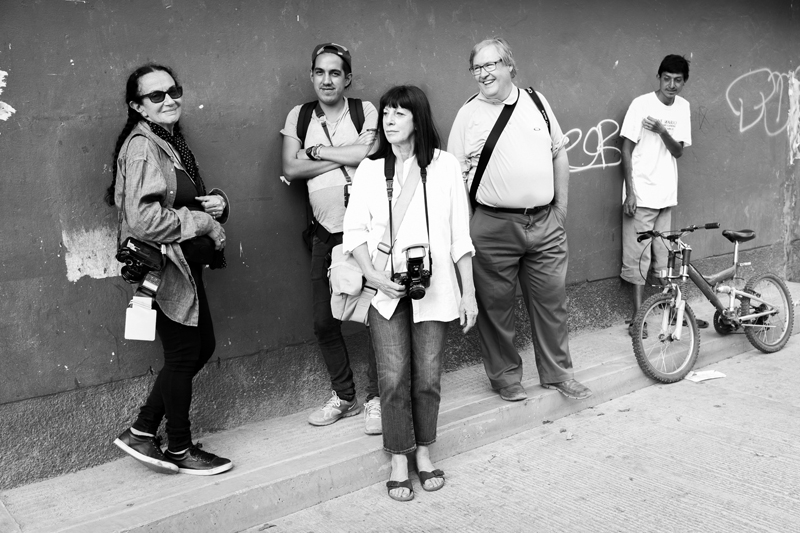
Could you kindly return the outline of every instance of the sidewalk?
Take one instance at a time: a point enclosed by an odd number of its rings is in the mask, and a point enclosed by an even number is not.
[[[766,354],[753,350],[707,367],[724,373],[727,377],[699,383],[684,382],[647,388],[436,463],[447,475],[445,488],[432,494],[422,491],[414,475],[415,500],[403,504],[388,499],[385,481],[299,512],[247,529],[241,533],[430,533],[548,533],[552,532],[631,533],[693,532],[712,533],[787,533],[800,530],[800,429],[796,419],[800,404],[800,337],[794,337],[782,352]]]
[[[157,475],[127,457],[108,464],[0,493],[0,533],[112,532],[149,531],[235,532],[261,525],[329,500],[388,480],[389,458],[381,449],[381,438],[364,435],[362,418],[345,419],[323,429],[306,424],[308,411],[211,435],[203,441],[209,450],[222,450],[237,466],[229,473],[211,477]],[[434,450],[434,462],[443,460],[568,416],[653,384],[638,368],[623,324],[571,338],[571,347],[577,378],[593,389],[594,397],[582,402],[565,400],[559,393],[539,388],[535,375],[532,350],[524,354],[529,399],[523,402],[505,403],[490,389],[481,365],[444,374],[438,440]],[[752,350],[743,334],[720,337],[711,329],[701,331],[701,350],[697,368]],[[711,321],[713,308],[706,302],[694,302],[693,307],[699,317]],[[789,284],[795,301],[800,300],[800,284]],[[794,332],[799,330],[796,318]]]

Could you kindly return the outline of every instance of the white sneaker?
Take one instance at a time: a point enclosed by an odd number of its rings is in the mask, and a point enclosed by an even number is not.
[[[382,431],[381,406],[379,397],[375,397],[364,404],[365,433],[369,435],[380,435]]]
[[[331,424],[342,418],[358,415],[361,411],[361,407],[356,398],[349,402],[339,398],[335,391],[332,391],[332,396],[321,409],[315,411],[309,416],[308,421],[311,425],[319,426],[323,426]]]

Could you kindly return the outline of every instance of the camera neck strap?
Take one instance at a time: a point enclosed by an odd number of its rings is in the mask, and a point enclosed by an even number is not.
[[[320,105],[318,101],[314,111],[331,146],[333,146],[333,141],[328,129],[326,117]],[[340,168],[346,180],[346,184],[344,188],[344,204],[347,208],[349,201],[349,188],[352,184],[352,180],[344,165],[338,168]]]
[[[395,171],[395,155],[391,153],[385,158],[384,173],[386,181],[389,215],[389,224],[386,229],[384,236],[378,248],[379,253],[376,258],[375,269],[384,270],[386,262],[393,251],[395,240],[393,229],[394,219],[397,219],[398,228],[400,227],[420,180],[422,181],[425,207],[426,227],[428,238],[428,256],[431,274],[433,270],[430,243],[429,218],[427,200],[427,168],[420,168],[416,165],[413,166],[394,208],[392,208],[393,190],[393,183]],[[393,261],[389,261],[392,275],[394,275]]]

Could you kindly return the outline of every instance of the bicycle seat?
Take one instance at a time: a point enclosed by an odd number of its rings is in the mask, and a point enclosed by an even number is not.
[[[739,242],[746,242],[752,240],[757,236],[753,230],[746,229],[748,230],[723,230],[722,235],[732,243]]]

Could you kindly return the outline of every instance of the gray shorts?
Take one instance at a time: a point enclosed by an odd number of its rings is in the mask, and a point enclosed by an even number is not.
[[[638,207],[633,217],[629,217],[623,213],[622,232],[622,261],[621,278],[635,285],[644,285],[648,274],[648,270],[652,270],[658,277],[660,271],[667,268],[668,250],[665,243],[660,239],[649,239],[642,242],[637,242],[637,233],[654,229],[660,232],[671,230],[672,207],[657,209]]]

